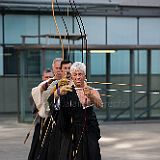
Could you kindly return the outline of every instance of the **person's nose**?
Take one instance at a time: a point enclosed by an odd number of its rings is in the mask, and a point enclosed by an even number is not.
[[[79,80],[80,78],[79,74],[78,76],[77,74],[76,79]]]
[[[66,72],[70,72],[70,69],[67,69]]]
[[[59,68],[56,70],[59,72],[61,72],[61,69]]]

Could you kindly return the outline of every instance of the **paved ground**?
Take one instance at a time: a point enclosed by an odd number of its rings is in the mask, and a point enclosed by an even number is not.
[[[160,160],[160,123],[154,123],[148,122],[150,123],[145,123],[119,124],[106,124],[101,125],[102,138],[101,139],[102,160]]]
[[[102,157],[102,160],[160,160],[160,123],[158,122],[128,123],[100,123],[101,133],[102,137],[100,141]],[[0,116],[0,122],[1,120],[0,129],[0,160],[27,160],[27,156],[29,151],[31,140],[31,136],[25,145],[23,144],[24,138],[29,129],[31,125],[27,124],[21,124],[17,123],[16,118],[12,117],[8,118]]]

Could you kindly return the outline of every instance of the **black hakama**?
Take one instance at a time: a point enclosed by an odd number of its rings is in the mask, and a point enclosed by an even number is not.
[[[69,92],[65,95],[60,97],[60,108],[59,113],[57,119],[56,125],[51,135],[50,140],[48,151],[48,155],[47,160],[101,160],[100,150],[98,141],[100,138],[100,131],[96,116],[93,107],[94,106],[85,108],[87,109],[83,109],[83,107],[80,102],[75,89],[72,87],[73,91]]]

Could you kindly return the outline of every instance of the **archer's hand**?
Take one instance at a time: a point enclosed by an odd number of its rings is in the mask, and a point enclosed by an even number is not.
[[[83,90],[85,95],[88,97],[92,96],[91,95],[91,89],[87,86],[85,86]]]
[[[60,87],[60,95],[64,95],[68,93],[68,92],[72,92],[72,87],[68,85],[63,85],[65,86]]]
[[[69,83],[67,79],[62,79],[58,81],[58,88],[62,87],[63,86],[68,85],[68,83]],[[53,89],[51,89],[50,95],[54,93],[57,89],[57,85],[54,85]]]
[[[49,78],[47,81],[48,85],[49,85],[55,80],[53,78]]]
[[[47,81],[46,83],[42,84],[41,87],[41,92],[45,91],[46,89],[47,91],[48,85]]]
[[[69,84],[68,80],[63,78],[64,79],[59,80],[58,85],[58,87],[65,86],[63,85],[68,85]]]

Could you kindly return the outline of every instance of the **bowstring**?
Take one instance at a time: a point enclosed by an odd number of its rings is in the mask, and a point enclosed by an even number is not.
[[[81,37],[82,38],[82,48],[81,49],[82,49],[82,63],[84,61],[84,58],[83,59],[84,41],[83,41],[83,33],[82,33],[82,29],[79,21],[77,16],[77,14],[75,14],[75,10],[76,10],[76,13],[78,10],[77,11],[75,7],[74,8],[72,3],[71,0],[69,0],[69,3],[74,14],[75,17],[78,25],[78,24],[79,30],[80,31]],[[75,6],[75,5],[74,6]],[[74,9],[75,8],[75,9]]]

